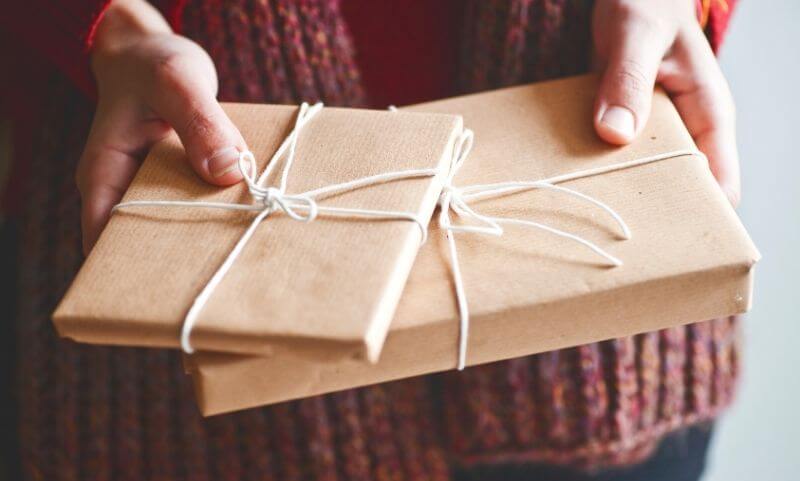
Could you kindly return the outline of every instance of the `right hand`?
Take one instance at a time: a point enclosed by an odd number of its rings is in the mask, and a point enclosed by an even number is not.
[[[231,185],[242,179],[237,162],[239,152],[247,149],[244,139],[216,100],[218,82],[213,62],[202,48],[187,38],[174,34],[159,12],[143,0],[115,0],[99,24],[92,50],[92,67],[98,86],[98,104],[86,145],[78,166],[76,178],[82,201],[81,216],[84,254],[91,249],[108,220],[112,207],[119,202],[130,183],[143,158],[154,144],[165,137],[174,129],[184,146],[189,161],[198,175],[209,183],[221,186]]]
[[[671,98],[699,149],[706,154],[711,171],[734,207],[740,199],[740,170],[736,140],[734,103],[728,85],[697,19],[694,0],[597,0],[593,13],[593,32],[596,62],[603,72],[595,108],[595,127],[600,137],[613,144],[628,144],[644,127],[650,111],[654,84],[659,83]]]

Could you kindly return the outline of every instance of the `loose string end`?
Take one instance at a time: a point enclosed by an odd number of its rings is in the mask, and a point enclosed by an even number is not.
[[[623,235],[622,239],[625,240],[630,240],[632,236],[631,230],[630,229],[626,223],[620,218],[619,223],[622,229],[622,233]]]
[[[424,245],[427,241],[428,237],[428,230],[426,225],[417,215],[412,215],[410,219],[412,223],[413,221],[418,227],[421,235],[420,242],[420,246]]]
[[[609,263],[609,267],[615,268],[616,267],[620,267],[624,264],[620,259],[612,255],[601,248],[592,242],[581,239],[580,243],[584,244],[596,253],[607,260]]]
[[[193,354],[195,349],[191,346],[190,337],[191,330],[182,329],[180,341],[182,351],[187,354]]]

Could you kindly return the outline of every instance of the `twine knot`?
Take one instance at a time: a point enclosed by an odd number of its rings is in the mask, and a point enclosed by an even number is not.
[[[239,168],[247,185],[254,204],[260,204],[267,213],[282,212],[293,219],[302,222],[310,222],[316,219],[319,209],[316,201],[306,194],[299,194],[291,195],[285,193],[285,187],[265,186],[260,185],[259,180],[256,176],[256,164],[254,156],[251,151],[244,151],[239,153]]]

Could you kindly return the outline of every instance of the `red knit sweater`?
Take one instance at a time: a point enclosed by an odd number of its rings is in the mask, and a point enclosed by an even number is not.
[[[29,115],[36,100],[46,98],[47,115],[29,125],[29,141],[15,142],[15,154],[38,173],[26,192],[25,215],[20,216],[18,366],[21,456],[28,479],[68,480],[79,479],[448,479],[446,462],[463,463],[533,460],[572,464],[615,465],[642,459],[665,433],[713,417],[728,404],[736,374],[735,322],[723,319],[603,342],[430,377],[416,378],[202,420],[196,413],[189,384],[175,352],[78,345],[56,338],[49,320],[55,303],[80,265],[79,203],[72,176],[91,118],[91,106],[58,76],[27,77],[28,94],[3,95],[4,100],[14,99]],[[399,103],[577,73],[587,68],[589,2],[565,0],[465,0],[463,14],[429,16],[434,2],[406,0],[403,16],[382,2],[343,0],[364,81],[353,66],[351,42],[335,0],[197,0],[180,13],[180,3],[161,5],[173,24],[208,50],[220,73],[220,97],[225,100],[283,102],[322,99],[331,104],[361,104],[364,86],[376,104]],[[43,31],[1,18],[2,35],[18,37],[13,45],[39,47],[17,56],[24,60],[42,59],[41,66],[63,65],[71,80],[90,92],[86,52],[103,2],[70,3],[59,15],[64,27],[44,23]],[[31,18],[43,0],[8,7],[24,18]],[[454,75],[452,59],[458,54],[460,62]],[[404,74],[405,83],[388,81]],[[390,63],[381,53],[393,50]]]

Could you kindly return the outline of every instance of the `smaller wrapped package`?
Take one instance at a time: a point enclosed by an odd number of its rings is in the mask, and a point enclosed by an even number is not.
[[[298,106],[230,105],[224,106],[254,154],[243,165],[257,164],[258,173],[278,150],[287,155],[274,162],[288,162],[288,154],[294,150],[284,192],[277,192],[283,170],[278,166],[264,184],[250,186],[244,182],[224,189],[207,185],[194,174],[175,135],[157,145],[147,157],[122,201],[126,207],[117,210],[53,316],[60,335],[87,343],[177,348],[190,309],[262,211],[258,201],[267,202],[275,210],[254,227],[252,235],[198,310],[190,333],[191,349],[268,354],[341,356],[377,359],[399,299],[441,190],[440,172],[450,164],[454,141],[462,130],[462,118],[452,115],[311,107],[300,117]],[[322,197],[308,192],[358,179],[369,181]],[[257,209],[239,211],[214,208],[213,203],[234,203]],[[356,209],[362,214],[340,215],[331,209]],[[291,133],[299,118],[304,121],[294,143]],[[363,210],[390,214],[365,217]],[[181,200],[206,204],[174,205]],[[153,200],[166,201],[162,206],[146,203]],[[387,173],[398,173],[394,178],[380,177]],[[311,222],[312,210],[319,212]]]
[[[612,268],[607,259],[578,242],[527,224],[504,223],[502,234],[454,232],[464,297],[470,312],[466,364],[473,365],[625,336],[743,312],[750,307],[753,267],[759,255],[735,213],[715,181],[704,158],[700,155],[674,107],[664,93],[656,92],[648,125],[633,144],[616,149],[598,139],[591,123],[596,80],[592,75],[451,99],[417,106],[411,110],[463,115],[466,126],[475,131],[474,147],[452,182],[466,194],[472,185],[550,179],[554,184],[603,202],[626,222],[631,237],[625,241],[615,218],[585,199],[549,188],[533,189],[467,203],[479,215],[530,221],[579,236],[623,264]],[[453,261],[445,234],[435,215],[427,243],[420,251],[394,319],[379,362],[373,366],[353,358],[327,362],[279,357],[247,357],[201,353],[186,359],[202,412],[208,415],[455,368],[458,363],[460,314],[454,293]],[[477,225],[469,215],[453,217],[455,224]]]

